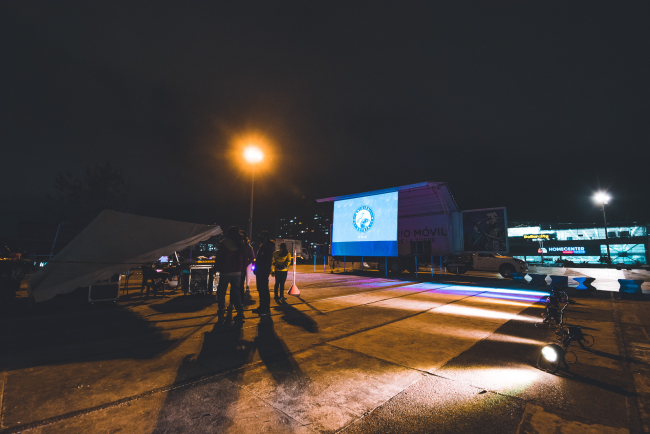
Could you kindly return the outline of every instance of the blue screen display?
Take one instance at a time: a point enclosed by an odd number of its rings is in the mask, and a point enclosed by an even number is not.
[[[332,255],[337,256],[398,256],[398,192],[388,193],[335,201],[334,206],[332,238]]]

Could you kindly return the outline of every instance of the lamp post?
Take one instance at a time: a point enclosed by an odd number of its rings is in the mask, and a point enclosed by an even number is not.
[[[602,207],[604,222],[606,243],[607,249],[607,261],[611,266],[611,259],[609,242],[608,235],[606,216],[605,205],[609,202],[610,196],[605,192],[602,191],[595,193],[593,198],[596,203],[601,205]]]
[[[252,226],[253,210],[254,188],[254,174],[255,164],[261,162],[264,157],[262,151],[258,148],[252,145],[245,148],[244,153],[244,157],[247,162],[251,164],[252,172],[251,192],[250,209],[248,235],[253,240]]]

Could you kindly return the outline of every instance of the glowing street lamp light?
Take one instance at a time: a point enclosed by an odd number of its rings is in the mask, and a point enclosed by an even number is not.
[[[611,198],[606,192],[600,191],[595,193],[593,198],[594,202],[601,205],[602,207],[604,222],[606,243],[607,249],[607,260],[608,264],[611,264],[610,246],[609,245],[608,233],[606,217],[605,206]]]
[[[251,165],[252,169],[251,197],[250,206],[249,224],[248,231],[248,236],[253,239],[252,227],[253,209],[254,187],[254,171],[255,165],[259,163],[264,159],[264,155],[258,147],[250,145],[244,149],[244,159]]]
[[[258,148],[254,146],[248,146],[244,151],[244,157],[248,163],[255,164],[261,162],[264,156],[263,155],[262,151]]]
[[[600,191],[594,194],[594,201],[599,204],[606,204],[610,201],[610,196],[605,192]]]

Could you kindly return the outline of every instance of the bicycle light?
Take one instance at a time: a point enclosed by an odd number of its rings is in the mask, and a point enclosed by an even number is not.
[[[538,359],[537,364],[538,369],[551,373],[557,372],[559,365],[564,359],[564,351],[560,345],[554,344],[549,344],[542,347],[540,355]]]

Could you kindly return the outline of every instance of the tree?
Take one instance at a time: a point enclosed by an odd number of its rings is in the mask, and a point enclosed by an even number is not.
[[[84,227],[106,208],[117,211],[125,211],[131,191],[131,186],[125,178],[121,169],[115,168],[107,162],[103,165],[87,166],[83,177],[69,173],[59,173],[55,178],[56,202],[58,206],[62,220],[67,220],[74,224]]]

